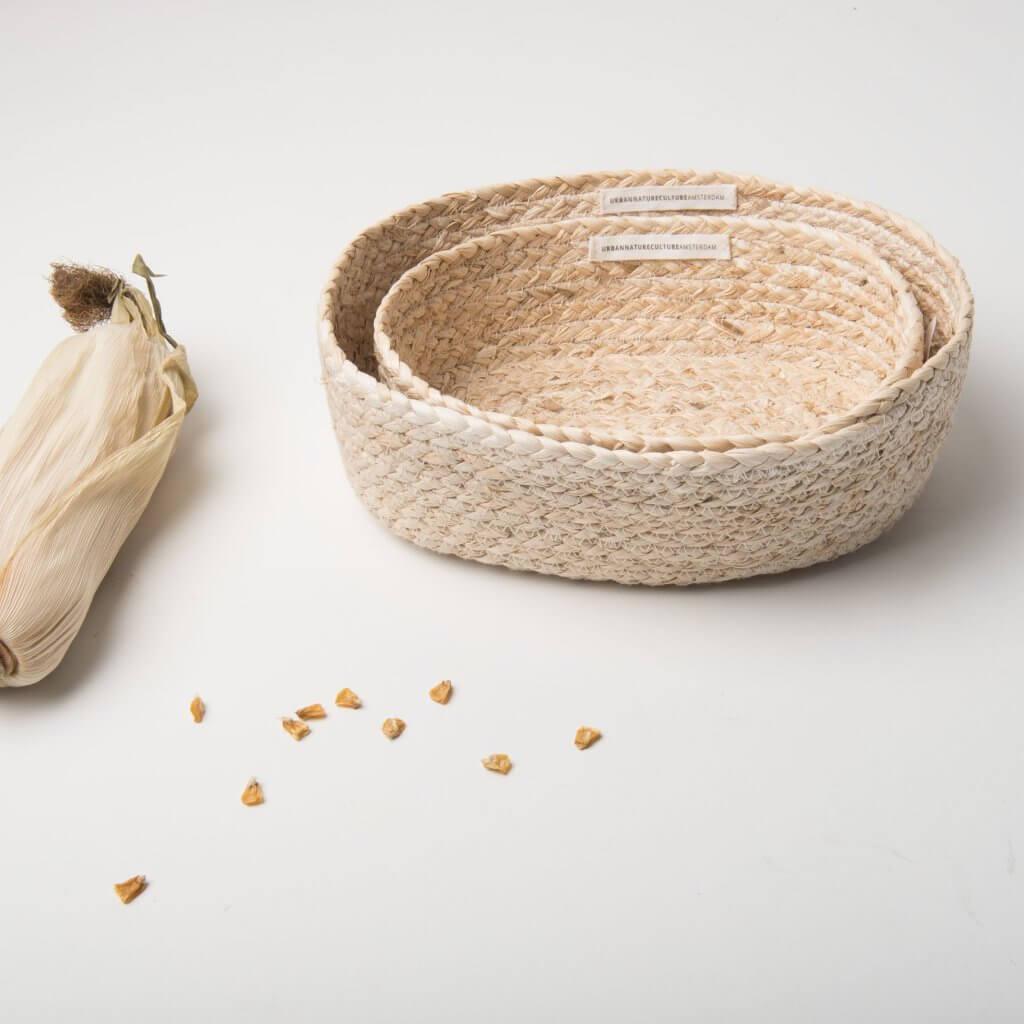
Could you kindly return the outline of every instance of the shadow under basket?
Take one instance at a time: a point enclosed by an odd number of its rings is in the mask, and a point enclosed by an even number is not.
[[[410,208],[367,230],[340,256],[322,297],[320,344],[328,398],[347,473],[363,503],[395,533],[429,549],[477,561],[569,577],[655,585],[709,582],[789,570],[841,556],[876,538],[896,522],[921,492],[951,421],[966,371],[973,314],[972,297],[959,264],[916,225],[877,207],[832,195],[719,172],[653,171],[596,174],[516,183],[445,196]],[[683,265],[662,259],[594,261],[586,239],[611,231],[687,233],[724,230],[733,238],[732,263]],[[778,359],[751,356],[765,339],[794,344],[804,381],[815,343],[841,387],[800,404],[799,388],[789,387],[783,417],[758,396],[778,387]],[[590,344],[589,363],[607,361],[593,387],[576,379],[571,361],[547,395],[541,347],[571,323],[568,353]],[[725,402],[706,410],[691,394],[721,357],[720,322],[751,346],[730,349]],[[621,319],[657,372],[640,388],[616,388],[615,367],[632,374],[636,353],[607,321]],[[727,215],[679,209],[679,203],[721,192],[732,199]],[[738,293],[763,317],[720,314]],[[834,323],[806,318],[823,290]],[[586,317],[561,312],[567,288],[586,305]],[[626,197],[622,218],[607,214],[609,196]],[[413,328],[393,338],[397,310]],[[684,387],[679,370],[702,368]],[[860,364],[846,373],[843,353]]]

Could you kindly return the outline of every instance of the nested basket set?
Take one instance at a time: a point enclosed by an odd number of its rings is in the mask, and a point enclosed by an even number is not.
[[[328,398],[348,475],[365,505],[397,534],[428,548],[474,560],[569,577],[647,584],[691,584],[785,571],[840,556],[876,538],[905,512],[923,487],[951,420],[966,370],[973,313],[971,293],[957,261],[916,225],[876,207],[834,195],[719,172],[655,171],[536,180],[449,195],[410,208],[367,230],[342,253],[323,295],[320,341]]]

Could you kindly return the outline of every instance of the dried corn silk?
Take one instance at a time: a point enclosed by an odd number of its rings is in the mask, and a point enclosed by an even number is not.
[[[184,417],[197,397],[185,353],[165,332],[158,307],[112,272],[54,265],[53,294],[79,332],[53,349],[0,433],[0,686],[24,686],[37,682],[57,667],[82,625],[97,588],[149,502],[174,449]],[[149,269],[138,257],[134,270],[146,277],[154,301]]]
[[[205,717],[206,708],[204,703],[200,697],[196,695],[191,702],[189,708],[194,723],[201,723]]]
[[[264,803],[264,794],[261,784],[253,777],[246,786],[241,797],[241,802],[245,805],[250,807],[260,805]]]
[[[123,882],[114,884],[114,889],[118,897],[123,904],[129,904],[141,894],[147,886],[147,882],[145,876],[137,875]]]
[[[296,716],[303,721],[322,719],[326,718],[326,711],[322,704],[310,704],[296,711]]]
[[[340,691],[336,696],[335,701],[336,706],[345,708],[356,709],[360,708],[362,705],[361,699],[350,689],[346,687]]]
[[[447,704],[451,697],[453,690],[452,682],[448,680],[442,680],[429,690],[429,695],[432,700],[442,705]]]
[[[575,746],[581,750],[585,750],[602,737],[601,731],[590,727],[580,727],[576,732],[574,740]]]
[[[404,731],[406,727],[406,723],[402,720],[398,718],[387,718],[382,725],[382,731],[385,736],[392,740],[397,739]]]
[[[287,733],[293,737],[296,741],[300,741],[310,734],[311,728],[301,720],[286,718],[282,720],[282,726]]]
[[[503,753],[496,753],[484,758],[481,763],[489,771],[507,775],[512,767],[512,762],[509,756]]]

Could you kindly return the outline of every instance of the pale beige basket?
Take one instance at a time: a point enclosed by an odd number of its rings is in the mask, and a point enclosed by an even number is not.
[[[717,450],[793,441],[806,434],[835,432],[872,413],[879,393],[923,362],[922,316],[906,280],[869,246],[850,237],[799,223],[744,217],[613,217],[522,226],[474,238],[422,261],[403,275],[380,304],[375,325],[375,348],[382,380],[408,395],[504,426],[554,438],[638,451]],[[685,258],[649,260],[594,259],[594,243],[642,251],[652,237],[670,242]],[[710,251],[719,258],[690,259],[689,253]]]
[[[920,228],[879,208],[832,195],[721,173],[667,171],[608,173],[518,183],[447,196],[411,208],[366,231],[342,254],[323,295],[321,349],[329,402],[349,478],[367,507],[396,533],[425,547],[479,561],[571,577],[651,584],[689,584],[788,570],[839,556],[875,538],[898,519],[922,489],[949,426],[966,370],[973,313],[971,294],[958,264]],[[415,399],[382,382],[374,352],[373,324],[383,297],[404,273],[433,255],[474,238],[521,225],[541,225],[600,215],[602,189],[719,183],[738,186],[737,215],[803,223],[860,239],[906,279],[924,319],[925,361],[917,369],[880,387],[854,421],[834,430],[812,429],[789,440],[653,451],[582,442],[564,427],[565,439],[506,426],[441,403]]]

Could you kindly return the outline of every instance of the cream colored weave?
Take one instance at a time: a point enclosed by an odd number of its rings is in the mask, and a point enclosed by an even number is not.
[[[733,217],[625,217],[617,216],[520,227],[475,238],[434,255],[406,272],[380,304],[376,324],[376,352],[383,380],[407,394],[509,427],[563,439],[562,426],[576,427],[577,440],[638,451],[738,447],[793,440],[811,431],[839,430],[872,410],[875,393],[922,364],[922,316],[905,279],[869,247],[846,236],[797,223]],[[729,260],[590,261],[590,238],[655,234],[726,236],[732,248]]]
[[[949,426],[967,367],[974,304],[958,263],[918,227],[879,208],[833,195],[717,172],[662,171],[606,173],[524,182],[442,197],[401,212],[364,233],[343,253],[323,294],[320,341],[328,398],[349,478],[369,509],[399,535],[428,548],[474,560],[572,577],[649,584],[688,584],[782,571],[836,557],[867,543],[893,524],[920,493]],[[473,238],[514,227],[598,216],[600,188],[732,182],[739,187],[738,215],[796,222],[845,234],[866,243],[907,281],[924,318],[927,357],[919,368],[878,388],[852,422],[835,429],[812,428],[787,441],[707,445],[699,438],[670,450],[641,450],[589,443],[587,425],[558,427],[560,437],[511,428],[437,403],[412,398],[382,382],[374,352],[373,324],[383,297],[404,273],[431,256]],[[866,316],[862,338],[878,328]]]

